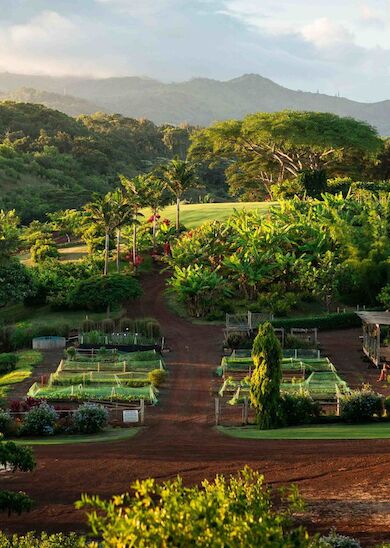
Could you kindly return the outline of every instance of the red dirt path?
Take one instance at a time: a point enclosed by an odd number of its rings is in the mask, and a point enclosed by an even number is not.
[[[221,327],[193,325],[175,316],[166,308],[162,291],[164,282],[160,275],[146,275],[144,283],[145,294],[141,302],[133,305],[129,312],[134,315],[155,317],[159,320],[172,352],[167,357],[170,373],[168,391],[163,391],[160,406],[148,411],[146,429],[134,438],[125,442],[43,447],[35,449],[38,465],[32,474],[2,474],[1,488],[24,490],[37,501],[35,510],[20,517],[1,517],[1,528],[12,531],[43,530],[55,531],[84,530],[85,516],[74,509],[73,504],[83,492],[107,496],[125,491],[134,479],[152,476],[162,481],[180,474],[187,483],[195,483],[219,473],[233,473],[247,464],[263,472],[268,483],[276,486],[291,482],[296,483],[308,504],[307,524],[314,530],[329,530],[333,525],[340,531],[358,536],[368,545],[390,538],[390,503],[388,497],[390,485],[390,441],[263,441],[237,440],[223,436],[213,429],[213,403],[210,393],[211,376],[220,358]],[[357,355],[357,330],[324,334],[322,341],[340,370],[347,369],[360,382],[360,367],[364,378],[368,370]]]

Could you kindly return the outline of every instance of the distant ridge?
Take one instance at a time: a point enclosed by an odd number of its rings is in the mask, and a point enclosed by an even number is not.
[[[232,118],[240,118],[249,113],[260,111],[270,112],[286,109],[332,112],[342,116],[349,116],[366,121],[375,126],[382,135],[390,136],[390,100],[373,103],[361,103],[341,97],[335,97],[323,94],[291,90],[257,74],[248,74],[226,81],[221,81],[204,78],[197,78],[184,82],[166,84],[152,79],[136,77],[121,77],[101,79],[20,75],[0,72],[0,88],[4,96],[14,93],[16,99],[21,93],[19,88],[29,88],[29,95],[24,90],[23,97],[30,97],[32,102],[38,102],[41,98],[43,104],[70,114],[91,113],[94,109],[117,113],[136,118],[147,118],[159,124],[187,122],[198,125],[208,125],[214,121]],[[47,94],[58,94],[57,98]],[[38,92],[46,92],[41,97]]]

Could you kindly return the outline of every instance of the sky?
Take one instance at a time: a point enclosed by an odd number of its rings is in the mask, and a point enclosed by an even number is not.
[[[290,88],[336,94],[363,101],[390,99],[390,0],[13,0],[0,0],[0,70],[16,73],[107,77],[112,76],[146,76],[167,82],[188,80],[193,77],[205,77],[226,80],[248,73],[257,73]]]

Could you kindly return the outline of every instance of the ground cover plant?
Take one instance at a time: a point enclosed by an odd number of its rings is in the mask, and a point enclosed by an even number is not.
[[[13,354],[17,359],[15,366],[12,370],[7,373],[0,375],[0,400],[4,399],[9,393],[14,385],[25,380],[31,376],[34,368],[41,363],[43,358],[41,352],[32,350],[28,350],[26,351],[21,351]],[[0,360],[2,355],[0,353]]]

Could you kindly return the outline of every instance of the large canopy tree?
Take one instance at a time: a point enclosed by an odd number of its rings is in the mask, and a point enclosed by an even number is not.
[[[258,113],[249,115],[242,120],[231,120],[217,123],[194,134],[190,151],[190,159],[208,159],[211,165],[223,161],[227,162],[226,175],[232,191],[251,190],[272,196],[272,185],[278,184],[287,179],[295,178],[302,172],[315,172],[326,169],[331,175],[337,175],[339,171],[345,172],[345,164],[352,155],[357,152],[361,155],[376,153],[384,146],[375,129],[364,122],[327,113],[283,111],[275,113]]]

